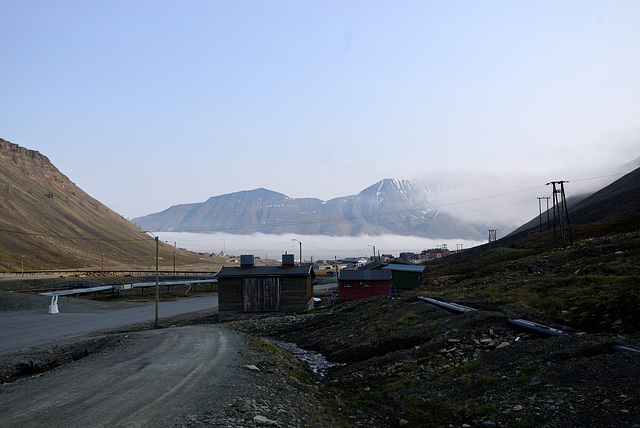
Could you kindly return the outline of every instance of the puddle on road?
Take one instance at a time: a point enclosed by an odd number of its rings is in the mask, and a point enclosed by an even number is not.
[[[342,366],[346,364],[327,361],[323,355],[314,351],[306,350],[299,347],[294,343],[283,341],[279,339],[269,338],[271,342],[282,348],[292,351],[298,359],[308,364],[313,372],[318,374],[321,376],[325,376],[328,369],[332,367]]]

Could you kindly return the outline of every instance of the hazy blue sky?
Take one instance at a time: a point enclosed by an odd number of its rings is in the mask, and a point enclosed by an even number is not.
[[[44,154],[78,186],[127,218],[137,217],[181,203],[199,202],[219,194],[264,187],[295,197],[309,196],[324,199],[353,194],[386,177],[423,178],[438,176],[464,178],[476,197],[542,185],[549,180],[589,178],[640,156],[640,1],[424,1],[276,1],[152,0],[66,1],[0,0],[0,137]],[[485,177],[493,177],[492,185],[482,184]],[[538,203],[531,196],[534,214]]]

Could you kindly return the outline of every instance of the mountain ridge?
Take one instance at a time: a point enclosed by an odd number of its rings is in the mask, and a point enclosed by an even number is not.
[[[454,238],[481,239],[482,233],[474,226],[451,216],[441,215],[436,203],[438,193],[442,191],[442,184],[411,179],[386,178],[353,195],[343,196],[324,201],[317,198],[291,198],[284,194],[263,188],[230,193],[211,197],[204,202],[171,206],[163,211],[135,218],[130,221],[143,228],[156,231],[223,232],[242,234],[258,232],[274,234],[294,233],[310,235],[348,236],[393,234],[434,238]]]

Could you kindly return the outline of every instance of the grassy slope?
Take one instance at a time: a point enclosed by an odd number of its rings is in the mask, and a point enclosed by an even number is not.
[[[565,248],[552,246],[553,232],[537,233],[511,243],[506,247],[496,248],[465,260],[451,258],[446,264],[431,263],[424,281],[425,290],[431,294],[450,295],[462,298],[482,298],[490,302],[514,302],[536,312],[542,317],[576,329],[589,331],[639,333],[640,300],[638,294],[637,279],[640,275],[640,214],[604,223],[588,225],[575,229],[574,245]]]
[[[45,156],[0,139],[0,244],[0,270],[20,270],[24,259],[24,270],[99,267],[104,259],[105,266],[137,267],[154,265],[155,245],[154,240],[128,221],[84,192],[53,166]],[[203,262],[196,254],[174,249],[170,245],[161,244],[160,264],[173,265],[174,250],[177,255],[177,264]]]

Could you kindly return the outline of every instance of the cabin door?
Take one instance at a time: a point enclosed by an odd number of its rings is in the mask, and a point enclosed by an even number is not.
[[[243,278],[243,302],[244,312],[260,312],[281,311],[281,291],[279,278]]]

